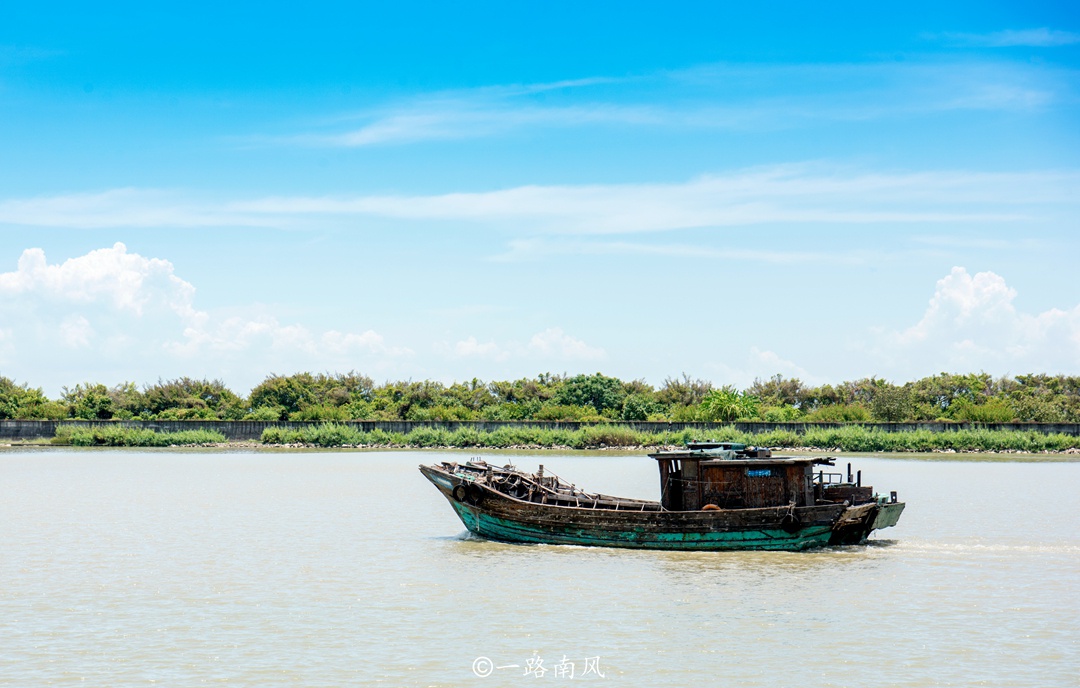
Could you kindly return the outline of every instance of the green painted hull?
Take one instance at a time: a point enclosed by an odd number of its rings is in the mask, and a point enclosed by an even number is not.
[[[488,539],[512,543],[593,546],[684,551],[761,550],[794,551],[824,546],[828,543],[832,530],[830,525],[806,527],[793,535],[781,529],[766,529],[702,532],[645,532],[641,529],[625,529],[599,530],[587,527],[539,525],[492,515],[476,507],[453,501],[454,510],[469,531]]]

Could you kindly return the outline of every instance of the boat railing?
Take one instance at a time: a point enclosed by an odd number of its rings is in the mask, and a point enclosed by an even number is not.
[[[817,472],[816,480],[817,484],[821,485],[838,484],[842,484],[845,482],[843,473],[828,473],[821,471]]]

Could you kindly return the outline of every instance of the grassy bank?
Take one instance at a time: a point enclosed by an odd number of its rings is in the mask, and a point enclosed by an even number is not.
[[[503,427],[490,432],[465,427],[454,431],[421,426],[406,434],[376,430],[366,432],[342,424],[326,423],[298,429],[270,427],[263,431],[260,442],[265,445],[321,447],[548,449],[588,450],[610,448],[678,447],[692,441],[730,441],[759,446],[831,451],[888,453],[949,451],[964,452],[1061,452],[1080,449],[1080,437],[1031,431],[984,430],[980,429],[933,432],[926,430],[892,432],[856,426],[828,429],[812,429],[803,434],[782,430],[754,434],[739,431],[732,426],[653,433],[637,431],[624,426],[604,425],[588,426],[575,430],[528,427]],[[227,443],[225,436],[218,432],[205,430],[166,432],[118,426],[82,427],[61,425],[50,443],[59,445],[133,447],[203,446]]]
[[[225,436],[218,432],[203,430],[193,430],[161,433],[146,429],[119,427],[102,427],[86,428],[61,425],[52,440],[53,444],[81,446],[145,447],[200,446],[212,445],[226,442]]]
[[[585,427],[578,430],[561,430],[526,427],[508,427],[489,432],[466,428],[453,431],[436,428],[418,428],[408,433],[391,433],[380,430],[365,432],[343,425],[329,423],[297,430],[280,427],[266,428],[261,437],[262,444],[325,447],[507,448],[584,449],[680,446],[690,441],[730,441],[759,446],[835,450],[851,452],[1008,451],[1028,452],[1061,451],[1080,448],[1080,437],[1058,434],[1049,435],[1036,432],[981,430],[888,432],[860,427],[812,430],[804,434],[783,430],[757,434],[743,433],[730,426],[712,430],[689,429],[677,432],[646,433],[619,426],[602,425]]]

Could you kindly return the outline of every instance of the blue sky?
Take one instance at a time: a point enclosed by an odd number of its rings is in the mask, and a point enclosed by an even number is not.
[[[82,381],[147,383],[182,375],[219,378],[242,393],[272,372],[359,370],[377,379],[504,379],[546,372],[599,372],[656,383],[683,373],[737,386],[778,373],[817,384],[874,375],[900,382],[937,372],[1080,373],[1080,289],[1076,284],[1080,198],[1080,20],[1066,3],[908,3],[891,5],[768,3],[742,9],[717,3],[367,4],[271,5],[42,5],[5,8],[0,26],[0,374],[57,392]]]

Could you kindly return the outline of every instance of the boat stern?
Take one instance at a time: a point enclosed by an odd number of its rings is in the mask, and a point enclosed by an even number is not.
[[[854,506],[849,506],[841,515],[834,526],[832,534],[829,540],[829,545],[852,545],[865,543],[872,531],[879,529],[896,525],[905,506],[904,502],[891,502],[880,500]]]

